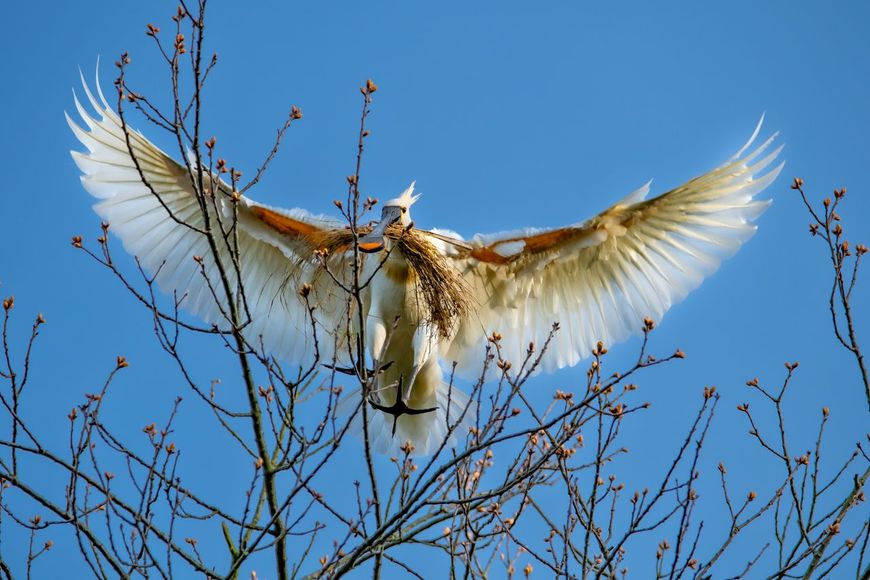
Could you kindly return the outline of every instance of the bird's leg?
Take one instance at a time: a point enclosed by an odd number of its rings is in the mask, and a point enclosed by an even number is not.
[[[336,365],[324,363],[324,367],[328,368],[336,372],[353,376],[364,376],[369,377],[382,372],[389,368],[395,361],[389,361],[385,363],[381,364],[381,362],[387,338],[387,329],[382,319],[378,317],[369,316],[366,327],[366,334],[369,342],[368,347],[373,360],[373,368],[364,370],[361,363],[356,368],[352,367],[340,367]]]
[[[421,323],[415,330],[412,340],[413,362],[410,378],[405,384],[402,394],[402,399],[406,402],[410,400],[411,393],[418,375],[420,371],[434,353],[433,350],[434,334],[429,324],[425,323]]]
[[[373,359],[372,364],[373,368],[369,371],[367,376],[371,376],[381,373],[392,365],[393,361],[382,364],[382,360],[387,342],[388,334],[388,330],[384,320],[380,317],[370,315],[367,319],[366,324],[366,332],[369,352]]]
[[[403,414],[416,415],[436,411],[437,407],[422,409],[413,409],[408,406],[403,399],[403,394],[404,390],[403,386],[404,380],[403,375],[400,375],[399,381],[396,385],[396,398],[394,403],[388,407],[377,403],[369,398],[369,404],[375,409],[389,414],[393,416],[392,435],[395,435],[396,427],[398,418]]]
[[[438,407],[419,409],[411,408],[408,404],[415,381],[422,367],[426,364],[433,353],[433,335],[429,326],[422,323],[415,331],[412,341],[412,346],[414,354],[413,363],[410,378],[406,382],[404,375],[400,375],[398,383],[389,386],[396,386],[396,395],[394,403],[388,406],[379,404],[370,399],[369,403],[377,410],[393,415],[394,419],[392,431],[395,435],[396,423],[399,417],[404,414],[415,415],[436,411]]]

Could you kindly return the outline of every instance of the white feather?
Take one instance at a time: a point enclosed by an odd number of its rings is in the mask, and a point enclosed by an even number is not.
[[[609,345],[641,331],[644,316],[657,321],[743,244],[757,230],[754,222],[771,203],[752,199],[771,184],[782,168],[782,164],[768,170],[781,151],[780,146],[765,155],[777,134],[750,151],[761,129],[761,120],[747,143],[725,164],[648,202],[649,183],[635,191],[596,218],[568,229],[585,234],[538,253],[527,252],[506,263],[494,263],[462,252],[452,256],[480,306],[474,319],[461,324],[454,339],[443,348],[446,360],[459,362],[459,373],[473,378],[482,363],[482,346],[492,330],[502,334],[502,355],[516,364],[524,359],[529,340],[541,345],[556,321],[561,326],[542,361],[541,369],[548,371],[575,364],[590,354],[598,339]],[[546,230],[529,229],[492,235],[475,235],[471,243],[477,248],[486,248],[503,257],[510,257],[525,238],[545,234]]]
[[[86,149],[86,153],[73,151],[71,155],[82,172],[82,185],[99,201],[94,208],[122,241],[126,250],[139,258],[146,270],[157,274],[157,282],[163,291],[180,299],[182,307],[206,321],[224,328],[228,326],[226,300],[220,281],[218,268],[205,236],[197,231],[205,227],[204,218],[194,192],[187,168],[175,162],[140,134],[131,130],[127,133],[134,156],[130,154],[120,117],[109,107],[100,90],[98,101],[83,80],[84,93],[97,115],[91,116],[76,97],[75,106],[88,130],[81,129],[68,115],[67,120],[73,132]],[[317,334],[321,361],[331,361],[334,353],[333,335],[340,336],[345,303],[327,276],[315,276],[315,268],[295,251],[294,244],[250,216],[249,209],[258,205],[244,197],[240,204],[239,242],[241,271],[238,276],[233,272],[230,254],[215,224],[220,258],[234,282],[243,281],[252,320],[244,332],[252,346],[259,347],[261,340],[268,352],[290,362],[307,366],[315,363],[314,335],[305,305],[296,292],[304,282],[312,286],[311,301],[316,306]],[[335,227],[335,222],[297,210],[275,211],[320,227]],[[223,197],[218,197],[218,211],[209,210],[211,221],[227,220],[231,210]],[[204,277],[193,256],[202,256]]]

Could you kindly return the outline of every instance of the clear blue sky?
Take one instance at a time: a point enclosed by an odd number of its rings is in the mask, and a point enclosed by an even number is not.
[[[751,490],[771,467],[745,435],[746,427],[734,406],[750,397],[743,382],[756,374],[771,383],[781,380],[786,359],[803,362],[788,407],[798,449],[811,447],[820,406],[831,407],[831,459],[845,456],[867,422],[866,403],[851,359],[832,343],[826,301],[830,278],[821,245],[808,238],[804,211],[788,185],[795,174],[819,195],[845,185],[850,189],[843,211],[849,240],[870,242],[870,48],[866,36],[870,7],[864,3],[731,2],[727,3],[456,3],[358,2],[269,2],[212,5],[210,39],[221,59],[211,83],[205,123],[232,164],[252,175],[291,103],[301,107],[306,118],[292,129],[271,172],[249,195],[270,204],[328,213],[352,172],[361,83],[372,77],[378,85],[362,182],[364,194],[388,199],[415,180],[424,197],[413,207],[419,227],[447,227],[466,235],[532,226],[557,226],[584,220],[651,178],[658,193],[720,163],[743,143],[763,111],[767,113],[765,132],[781,130],[787,169],[767,193],[775,199],[754,238],[697,291],[667,315],[653,342],[663,353],[682,346],[689,358],[650,375],[642,385],[653,408],[626,424],[631,455],[622,469],[652,482],[694,411],[703,385],[717,385],[723,398],[703,466],[711,484],[718,460],[729,464],[736,490]],[[78,86],[78,66],[90,80],[98,54],[103,58],[104,89],[109,87],[118,53],[132,53],[131,81],[150,94],[167,88],[144,30],[148,21],[167,27],[172,3],[85,1],[17,4],[9,13],[0,46],[5,81],[0,144],[6,185],[0,212],[0,295],[16,294],[20,334],[38,310],[49,320],[37,352],[29,402],[32,415],[52,442],[63,446],[68,409],[99,384],[118,353],[130,357],[131,366],[114,389],[114,404],[128,407],[131,434],[165,413],[166,402],[184,388],[152,339],[148,317],[116,283],[68,244],[74,233],[96,238],[100,227],[68,151],[79,147],[63,120],[63,110],[73,111],[71,89]],[[870,348],[869,280],[854,299],[866,348]],[[569,388],[583,373],[569,370],[534,382],[546,389]],[[39,574],[57,575],[70,544],[37,563]],[[613,348],[615,368],[632,360],[637,341]],[[217,454],[185,458],[191,474],[207,468]],[[770,540],[770,527],[750,529],[746,545]],[[3,555],[24,540],[4,526]]]

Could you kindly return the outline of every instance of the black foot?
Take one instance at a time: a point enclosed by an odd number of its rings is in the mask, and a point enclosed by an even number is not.
[[[338,373],[354,376],[358,376],[362,375],[361,369],[350,367],[341,367],[324,363],[323,366]],[[383,372],[388,369],[392,365],[394,361],[390,361],[380,366],[379,372]],[[376,374],[374,369],[367,369],[366,376],[372,376]]]
[[[397,420],[402,414],[417,415],[436,411],[437,407],[422,409],[414,409],[409,407],[402,399],[403,376],[400,376],[399,382],[396,388],[396,401],[390,406],[380,405],[369,398],[369,404],[375,409],[389,414],[393,416],[392,436],[395,435]]]

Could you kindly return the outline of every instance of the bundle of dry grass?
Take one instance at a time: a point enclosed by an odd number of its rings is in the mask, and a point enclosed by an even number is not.
[[[471,294],[465,283],[423,232],[392,226],[386,230],[386,236],[393,241],[394,246],[390,251],[392,256],[398,251],[406,261],[409,271],[411,292],[420,305],[424,320],[432,326],[442,338],[450,337],[461,319],[468,315],[472,308]],[[326,231],[317,241],[317,247],[311,250],[324,252],[331,257],[348,252],[353,242],[353,233],[348,229]],[[384,253],[369,255],[365,259],[387,259]],[[362,226],[358,231],[359,236],[367,234],[372,228]]]

